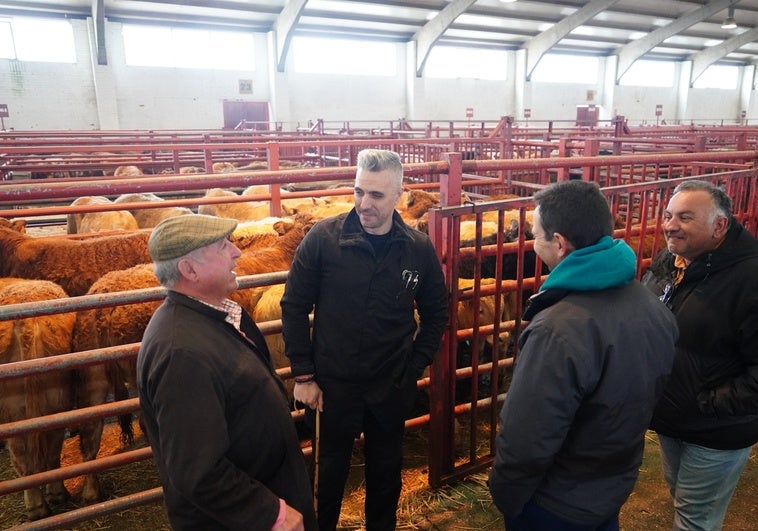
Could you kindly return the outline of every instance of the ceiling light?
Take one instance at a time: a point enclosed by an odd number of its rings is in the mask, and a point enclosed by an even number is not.
[[[501,3],[513,3],[517,1],[518,0],[500,0]]]
[[[722,29],[733,29],[737,28],[737,24],[734,15],[734,7],[730,6],[728,9],[728,15],[721,26]]]

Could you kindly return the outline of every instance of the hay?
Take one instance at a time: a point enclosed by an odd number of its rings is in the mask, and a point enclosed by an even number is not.
[[[91,531],[107,529],[114,531],[168,531],[169,527],[161,503],[139,507],[76,525],[70,531]],[[116,470],[108,470],[99,474],[101,485],[106,499],[112,499],[139,491],[159,486],[159,481],[153,460],[149,459],[127,465]],[[0,530],[27,522],[22,493],[14,493],[0,497]],[[117,423],[105,424],[102,437],[99,458],[146,446],[146,442],[140,431],[135,432],[135,443],[127,448],[120,446],[120,430]],[[80,494],[83,483],[82,476],[65,480],[64,484],[71,495],[70,500],[63,504],[52,507],[54,515],[86,506],[81,502]],[[61,459],[62,465],[66,465],[81,462],[81,456],[78,449],[79,437],[74,436],[65,439]],[[1,449],[0,454],[0,479],[10,479],[16,477],[11,465],[7,449]]]
[[[474,474],[456,484],[434,489],[430,488],[428,480],[428,459],[429,443],[426,429],[406,434],[404,441],[404,468],[402,474],[403,487],[398,505],[397,530],[457,530],[474,529],[482,531],[503,528],[502,516],[492,502],[486,482],[487,473]],[[363,475],[363,458],[361,449],[356,448],[343,502],[339,526],[340,531],[361,531],[365,529],[365,518],[363,512],[365,497],[365,485]]]

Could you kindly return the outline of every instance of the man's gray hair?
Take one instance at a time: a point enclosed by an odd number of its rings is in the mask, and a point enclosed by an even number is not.
[[[178,267],[179,261],[185,257],[183,256],[172,259],[154,262],[153,265],[154,272],[160,284],[167,289],[172,289],[181,277]]]
[[[674,189],[673,196],[680,192],[691,191],[704,191],[710,193],[716,215],[721,215],[727,218],[731,218],[732,208],[732,202],[729,196],[719,187],[707,181],[689,180],[681,183]]]
[[[387,170],[393,171],[397,176],[398,180],[397,182],[398,188],[402,187],[403,179],[403,167],[402,162],[398,153],[389,150],[369,149],[364,149],[358,153],[357,160],[358,171],[363,170],[370,172],[381,172]]]

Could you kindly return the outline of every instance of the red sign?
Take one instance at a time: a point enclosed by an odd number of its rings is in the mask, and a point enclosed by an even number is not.
[[[524,111],[524,118],[530,118],[531,116],[531,109],[529,108],[525,108]]]
[[[662,116],[662,112],[663,106],[662,104],[658,104],[656,105],[655,114],[657,116]]]
[[[466,117],[469,118],[473,118],[474,114],[474,109],[471,107],[467,108],[466,109]]]
[[[0,117],[9,117],[9,113],[8,106],[7,104],[0,104]]]

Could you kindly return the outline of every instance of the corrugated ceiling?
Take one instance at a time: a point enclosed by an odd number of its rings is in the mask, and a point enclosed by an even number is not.
[[[95,19],[242,28],[258,31],[278,31],[288,38],[299,35],[357,36],[400,42],[415,40],[420,44],[419,68],[423,65],[424,52],[437,45],[457,45],[515,50],[526,48],[532,61],[536,55],[547,51],[588,54],[602,56],[618,54],[621,66],[637,59],[697,60],[744,65],[758,60],[758,0],[565,0],[561,1],[523,0],[508,3],[500,0],[415,0],[409,1],[257,0],[191,1],[155,0],[41,0],[0,1],[0,15],[44,14],[89,17],[97,9]],[[729,14],[730,5],[737,25],[735,29],[723,29],[722,24]]]

